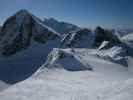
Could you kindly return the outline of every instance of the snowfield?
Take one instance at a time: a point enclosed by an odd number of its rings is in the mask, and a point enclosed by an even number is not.
[[[63,52],[68,55],[64,56],[64,57],[68,57],[70,56],[67,56],[72,54],[74,56],[66,60],[68,60],[75,59],[84,65],[89,65],[94,70],[74,71],[69,71],[64,68],[64,66],[58,66],[56,65],[60,65],[60,59],[65,59],[62,57],[59,59],[56,54],[54,53],[56,56],[52,56],[52,61],[54,62],[50,63],[54,66],[47,66],[46,68],[46,64],[42,65],[42,66],[33,76],[26,80],[22,82],[16,84],[12,86],[0,93],[0,100],[132,100],[132,95],[133,91],[132,86],[132,82],[133,73],[129,71],[128,67],[125,67],[120,64],[104,59],[102,59],[96,56],[95,55],[96,52],[100,52],[97,50],[91,49],[59,49]],[[129,68],[132,69],[132,64],[133,60],[130,56],[129,59]],[[60,50],[56,49],[55,48],[54,52]],[[65,62],[68,63],[70,62]]]

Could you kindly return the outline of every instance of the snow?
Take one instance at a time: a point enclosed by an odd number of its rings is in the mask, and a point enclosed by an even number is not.
[[[13,43],[15,39],[21,37],[18,35],[22,35],[22,43],[24,43],[20,45],[24,45],[22,47],[27,47],[27,44],[29,44],[31,39],[35,37],[36,36],[40,36],[40,34],[43,38],[45,35],[45,38],[46,42],[53,39],[53,37],[57,37],[60,38],[60,34],[55,31],[51,28],[47,26],[44,24],[43,23],[40,19],[31,14],[27,11],[26,10],[22,10],[18,12],[12,16],[14,18],[9,18],[6,23],[5,26],[6,27],[4,31],[5,33],[5,34],[2,38],[0,42],[0,51],[4,52],[3,51],[3,48],[8,45],[13,45]],[[28,28],[30,29],[25,28],[28,26],[25,25],[29,25]],[[22,28],[22,32],[21,30]],[[22,49],[24,48],[20,48]]]
[[[76,25],[66,22],[59,21],[53,18],[45,18],[43,22],[44,24],[52,28],[57,31],[57,32],[63,34],[61,35],[68,34],[70,32],[80,30],[80,29],[81,28]]]
[[[129,33],[131,34],[125,35],[123,38],[122,36],[122,40],[129,41],[133,41],[133,33]]]
[[[60,34],[56,32],[56,31],[51,28],[47,26],[35,16],[33,14],[32,16],[33,20],[37,21],[35,22],[37,23],[41,26],[43,26],[43,27],[48,29],[50,31],[58,36],[60,36]]]
[[[1,92],[6,89],[10,87],[8,86],[12,86],[2,81],[0,81],[0,92]]]
[[[102,50],[108,43],[108,41],[104,41],[101,46],[97,49],[89,49],[86,47],[91,47],[94,38],[93,33],[86,34],[82,36],[75,32],[74,32],[63,37],[62,42],[65,42],[67,44],[75,42],[72,48],[64,48],[66,49],[56,48],[60,46],[60,38],[61,38],[60,34],[55,31],[51,28],[43,24],[41,20],[26,11],[22,11],[16,18],[18,30],[27,15],[35,22],[36,31],[31,34],[36,35],[41,34],[50,35],[46,33],[52,32],[52,36],[53,35],[58,37],[55,39],[50,39],[48,38],[46,44],[42,44],[35,42],[31,37],[31,44],[28,48],[9,57],[0,56],[0,79],[4,81],[0,81],[0,100],[60,100],[132,100],[133,96],[133,60],[132,55],[127,55],[127,48],[119,46],[115,46],[111,48]],[[122,41],[132,47],[132,34],[125,35],[124,33],[116,33]],[[2,39],[0,43],[1,46],[6,39],[10,44],[19,33],[13,34],[12,38],[9,39],[10,33],[9,31]],[[19,82],[13,85],[10,85],[4,82],[12,83]],[[30,20],[28,20],[28,18],[26,22]],[[26,34],[22,34],[26,36]],[[80,48],[73,48],[78,47]]]
[[[46,62],[45,63],[41,68],[40,70],[44,69],[46,67],[50,68],[53,67],[51,68],[55,67],[59,68],[60,67],[70,71],[78,71],[85,70],[89,70],[90,67],[88,65],[84,65],[84,63],[80,62],[80,60],[73,54],[68,53],[62,50],[63,49],[54,48],[53,50],[49,55]]]
[[[125,100],[124,98],[127,100],[132,100],[132,90],[133,92],[132,85],[132,81],[128,81],[126,80],[131,80],[133,76],[133,73],[129,71],[128,67],[124,67],[116,63],[111,62],[100,58],[94,55],[97,50],[93,49],[73,49],[75,50],[69,49],[55,49],[54,52],[60,50],[64,52],[67,54],[66,59],[69,55],[73,54],[76,59],[81,63],[90,65],[93,69],[92,71],[88,70],[80,71],[69,71],[63,68],[53,67],[54,68],[49,67],[45,67],[44,65],[31,77],[22,82],[16,84],[7,89],[0,93],[1,100],[42,100],[43,97],[43,100],[77,100]],[[55,64],[53,62],[58,61],[56,53],[53,53],[56,55],[51,64]],[[133,61],[130,57],[130,63],[131,65]],[[65,64],[67,64],[67,61],[69,61],[72,59],[67,59]],[[116,99],[120,96],[120,97],[124,97],[122,99]]]
[[[98,49],[100,50],[104,48],[105,46],[109,44],[109,41],[103,41],[99,48]]]
[[[133,33],[131,33],[121,38],[121,41],[127,45],[128,47],[129,45],[129,49],[132,49],[130,51],[132,55],[133,43]]]
[[[111,48],[106,50],[100,50],[96,52],[96,56],[97,56],[103,59],[115,62],[116,63],[118,63],[124,66],[128,66],[127,60],[128,58],[127,57],[128,53],[127,55],[127,49],[123,48],[124,47],[115,46]]]
[[[52,47],[58,47],[59,43],[58,44],[59,40],[50,40],[45,44],[41,44],[34,41],[32,41],[30,47],[28,49],[24,49],[23,51],[16,53],[16,54],[9,57],[6,57],[0,56],[0,79],[7,82],[12,83],[23,80],[27,78],[33,74],[45,61],[48,54],[52,49]]]
[[[101,88],[108,86],[108,83],[104,82],[102,81],[104,80],[97,79],[96,80],[94,76],[93,78],[93,74],[87,72],[70,72],[63,70],[49,70],[47,73],[47,71],[42,75],[32,79],[29,79],[21,83],[15,85],[8,90],[8,89],[1,93],[0,96],[2,100],[38,100],[42,100],[42,98],[45,100],[66,100],[70,100],[73,98],[82,98],[81,100],[87,96],[85,95],[87,95]],[[8,95],[8,96],[6,95],[7,93]],[[19,95],[16,95],[17,94]]]
[[[116,29],[114,30],[114,34],[116,34],[117,35],[119,39],[133,32],[133,29],[126,29],[122,28],[124,29]]]
[[[109,87],[107,87],[100,92],[102,93],[97,94],[97,98],[98,97],[100,98],[97,100],[132,100],[133,96],[132,92],[133,94],[133,81],[131,78],[130,80],[122,81],[124,82],[119,82]]]
[[[81,29],[81,30],[67,34],[61,41],[62,43],[62,47],[66,48],[67,47],[72,47],[75,48],[73,47],[78,48],[91,48],[93,44],[94,40],[94,37],[92,32],[91,32],[87,29]]]
[[[5,31],[5,35],[2,38],[0,42],[0,51],[0,80],[2,80],[9,83],[13,83],[24,80],[34,73],[45,61],[47,56],[53,48],[58,47],[59,47],[60,41],[60,34],[55,31],[49,27],[43,24],[43,22],[38,18],[31,14],[27,11],[26,10],[22,10],[12,16],[15,19],[8,19]],[[21,45],[21,51],[19,50],[17,51],[16,49],[15,53],[10,56],[6,57],[2,56],[2,54],[5,49],[3,49],[3,47],[9,45],[12,47],[15,45],[15,39],[21,34],[23,39],[24,40],[20,41],[24,43],[20,44],[22,43],[18,44]],[[37,43],[34,38],[37,35],[41,36],[39,35],[43,36],[46,41],[44,42],[46,43]],[[20,31],[21,27],[23,30],[21,33]],[[30,25],[27,27],[29,28],[28,30],[26,25]],[[6,41],[8,43],[3,43]],[[14,49],[17,47],[12,48]],[[32,26],[32,30],[31,28]],[[9,26],[11,27],[8,27]],[[34,29],[36,30],[33,30]],[[33,36],[30,36],[31,35]],[[8,50],[7,51],[8,53]]]

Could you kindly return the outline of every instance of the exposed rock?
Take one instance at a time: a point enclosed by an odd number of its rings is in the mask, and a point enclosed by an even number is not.
[[[112,33],[114,32],[107,30],[102,29],[104,28],[98,27],[95,29],[95,34],[94,47],[99,47],[103,41],[109,41],[110,45],[110,47],[113,47],[115,45],[121,44],[121,42],[115,34]]]
[[[45,43],[49,40],[55,39],[55,38],[60,36],[59,34],[52,29],[45,25],[43,23],[40,19],[29,13],[29,12],[25,10],[21,10],[14,15],[7,19],[7,20],[4,24],[2,28],[1,34],[0,46],[0,50],[1,50],[3,55],[7,55],[8,56],[13,54],[19,51],[28,47],[29,47],[30,44],[32,39],[33,39],[38,42]]]
[[[92,47],[92,46],[94,39],[93,33],[89,30],[87,29],[81,29],[81,30],[67,34],[62,40],[62,46],[64,47],[68,47],[75,48],[73,47],[78,48],[85,48]]]
[[[127,60],[128,53],[126,48],[114,46],[114,47],[111,48],[106,50],[101,50],[97,52],[96,51],[96,56],[100,58],[114,62],[122,65],[127,67],[128,65],[128,61],[127,63],[128,58]]]

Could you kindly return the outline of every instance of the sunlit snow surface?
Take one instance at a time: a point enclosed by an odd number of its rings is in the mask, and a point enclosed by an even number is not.
[[[122,65],[111,62],[107,60],[102,59],[94,55],[97,50],[85,49],[75,49],[74,55],[75,55],[80,62],[84,64],[86,63],[92,67],[94,71],[85,70],[87,71],[68,71],[66,70],[62,67],[56,68],[57,67],[49,68],[40,68],[33,76],[28,79],[13,86],[0,93],[0,100],[132,100],[132,91],[133,93],[132,84],[132,80],[130,81],[126,81],[132,79],[133,75],[129,70],[130,70],[132,69],[132,64],[133,60],[130,56],[129,59],[130,60],[129,67],[131,69],[128,69],[128,67],[123,67]],[[72,53],[70,49],[62,49],[63,51],[68,53],[70,54]],[[123,99],[123,95],[124,97],[126,99]],[[44,67],[44,65],[41,66]]]

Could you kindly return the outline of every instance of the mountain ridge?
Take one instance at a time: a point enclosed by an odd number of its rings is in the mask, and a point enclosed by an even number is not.
[[[77,31],[81,29],[79,26],[69,23],[70,22],[59,21],[53,18],[45,18],[43,22],[44,24],[52,28],[58,32],[62,34],[66,34],[72,32],[73,31]]]

